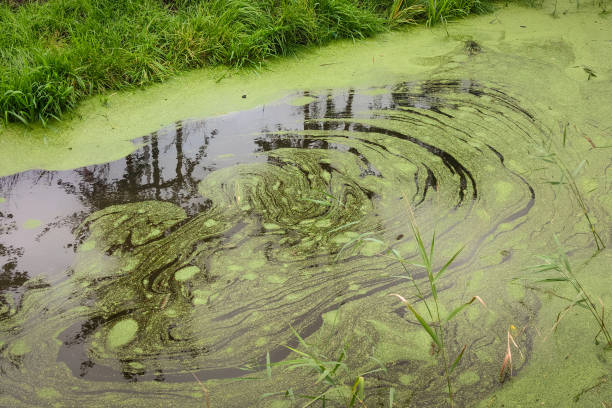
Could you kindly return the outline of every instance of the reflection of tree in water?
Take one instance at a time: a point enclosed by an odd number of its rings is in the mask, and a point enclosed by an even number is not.
[[[143,147],[123,159],[110,163],[89,166],[69,171],[47,171],[35,170],[0,178],[1,195],[15,196],[18,188],[32,193],[33,199],[45,199],[49,194],[49,189],[58,189],[69,196],[76,198],[82,205],[68,204],[70,200],[64,200],[57,206],[62,213],[46,223],[31,243],[32,249],[50,232],[63,228],[74,231],[89,213],[116,204],[148,200],[172,201],[192,213],[199,212],[208,205],[197,189],[198,182],[213,168],[198,165],[206,157],[208,142],[217,134],[216,130],[204,132],[205,122],[191,122],[187,133],[196,136],[199,145],[190,157],[184,153],[184,144],[186,140],[183,123],[178,123],[173,129],[157,132],[142,138]],[[20,287],[32,275],[37,275],[36,270],[29,274],[18,266],[27,248],[11,245],[12,235],[18,229],[13,214],[0,212],[0,292]],[[73,247],[71,241],[60,244],[66,248]],[[48,257],[59,257],[67,255],[50,253]]]
[[[351,88],[347,93],[335,97],[331,92],[327,94],[324,106],[320,100],[305,105],[300,109],[303,116],[303,127],[304,133],[299,134],[295,133],[281,134],[264,129],[261,137],[256,138],[255,143],[259,147],[258,151],[270,151],[281,148],[322,149],[338,149],[339,145],[329,142],[328,140],[310,137],[308,131],[316,132],[323,131],[333,131],[346,132],[357,129],[364,130],[363,126],[350,120],[354,115],[353,107],[355,91]],[[373,167],[362,153],[355,148],[345,146],[346,151],[356,157],[362,165],[361,177],[368,175],[380,176],[378,170]],[[368,104],[368,110],[390,109],[394,107],[394,103],[389,101],[383,101],[381,96],[375,96]],[[283,129],[279,125],[276,131],[281,133]],[[344,108],[340,110],[336,107],[342,103]],[[304,92],[303,96],[310,96],[309,92]],[[267,160],[274,162],[273,157]],[[328,135],[333,138],[334,134]]]
[[[212,171],[212,167],[198,166],[207,155],[208,142],[217,134],[216,129],[206,134],[203,128],[205,122],[194,122],[195,125],[185,132],[183,123],[178,123],[174,129],[154,133],[142,138],[143,147],[121,160],[101,165],[88,166],[74,171],[80,175],[77,195],[86,207],[96,210],[112,205],[148,200],[157,200],[170,201],[193,213],[201,210],[206,203],[198,191],[198,184],[206,173]],[[190,157],[184,152],[185,134],[196,136],[201,143],[194,156]],[[65,190],[69,192],[75,187],[70,181],[62,181]]]
[[[349,130],[350,122],[339,123],[320,119],[330,119],[351,118],[353,115],[353,103],[355,91],[351,89],[347,94],[344,109],[340,110],[336,108],[337,103],[340,102],[341,97],[334,97],[331,92],[328,93],[324,104],[317,100],[307,104],[301,107],[301,113],[303,117],[303,131]],[[269,130],[263,129],[261,137],[256,138],[255,142],[258,147],[258,151],[270,151],[282,148],[323,149],[328,149],[333,148],[328,141],[321,139],[307,137],[303,135],[293,134],[279,134],[269,133]],[[311,96],[309,92],[304,92],[302,96],[307,97]],[[277,131],[283,131],[280,125]]]
[[[452,117],[443,111],[444,108],[450,108],[455,110],[459,107],[458,102],[453,101],[452,94],[470,94],[478,97],[484,94],[481,86],[477,83],[469,79],[467,80],[432,80],[414,83],[408,82],[397,84],[392,92],[392,97],[395,104],[403,108],[415,108],[425,110],[429,110],[445,116]],[[460,103],[465,105],[466,101],[462,99]]]
[[[23,254],[23,248],[14,246],[9,244],[4,244],[0,243],[0,294],[8,289],[15,288],[21,286],[28,278],[27,272],[18,270],[18,260]],[[13,220],[13,214],[0,212],[0,235],[9,234],[16,229],[16,224]]]
[[[204,177],[216,168],[207,164],[208,146],[218,133],[216,128],[207,128],[207,121],[200,121],[178,122],[175,126],[160,130],[142,138],[140,148],[123,159],[108,163],[88,166],[68,171],[47,171],[35,170],[0,178],[0,189],[8,196],[21,185],[34,192],[40,186],[37,193],[44,199],[47,195],[46,189],[58,189],[67,195],[77,199],[77,204],[65,204],[68,200],[62,202],[61,215],[53,214],[54,218],[45,224],[35,241],[43,240],[50,232],[63,228],[74,231],[87,215],[112,205],[150,200],[169,201],[183,208],[190,214],[199,213],[211,204],[198,192],[198,185]],[[354,89],[340,95],[329,92],[326,98],[295,109],[300,126],[306,131],[349,130],[350,121],[334,122],[320,119],[337,119],[353,117]],[[256,130],[262,135],[254,140],[258,151],[269,151],[285,147],[309,149],[334,149],[338,147],[328,141],[294,134],[275,135],[269,130],[272,125],[275,132],[287,130],[282,116],[276,125],[266,124]],[[18,263],[25,249],[6,245],[11,242],[11,231],[6,230],[6,221],[0,224],[0,239],[4,238],[0,258],[0,289],[19,286],[28,278],[28,274],[19,270]],[[63,247],[72,248],[72,242],[65,242]],[[306,92],[303,96],[311,96]]]
[[[4,259],[0,263],[2,265],[0,268],[0,293],[7,289],[14,288],[21,286],[28,278],[27,272],[18,270],[18,258],[23,255],[23,248],[8,246],[0,244],[0,259]]]

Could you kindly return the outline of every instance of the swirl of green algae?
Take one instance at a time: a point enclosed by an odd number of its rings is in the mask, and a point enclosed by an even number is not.
[[[348,147],[360,153],[360,159],[345,150],[279,148],[265,154],[268,162],[240,165],[214,172],[202,181],[198,189],[212,202],[210,209],[189,219],[171,204],[150,202],[112,207],[89,217],[85,223],[97,249],[108,254],[119,263],[122,274],[107,283],[95,285],[88,296],[96,310],[88,356],[93,363],[129,374],[157,372],[175,373],[206,368],[233,366],[259,358],[262,345],[271,344],[270,340],[290,342],[289,323],[303,327],[313,324],[314,312],[337,303],[337,293],[326,284],[354,276],[365,286],[380,285],[380,274],[369,276],[360,269],[371,269],[369,258],[358,258],[332,264],[333,257],[352,237],[372,231],[389,238],[403,231],[404,225],[400,201],[411,195],[414,205],[423,200],[427,180],[416,186],[411,182],[421,173],[433,174],[435,189],[448,201],[457,203],[445,223],[451,228],[458,216],[469,214],[471,206],[460,206],[465,197],[477,195],[475,176],[454,156],[467,160],[467,155],[480,154],[479,163],[499,167],[499,158],[493,154],[484,155],[477,143],[461,132],[465,148],[459,150],[448,141],[440,139],[440,128],[426,125],[439,119],[419,116],[408,110],[379,111],[370,119],[328,119],[344,125],[339,129],[332,127],[326,131],[304,131],[302,136]],[[433,90],[439,93],[426,103],[448,108],[448,94],[455,98],[454,85],[441,83]],[[413,98],[420,93],[419,89],[398,87],[393,94],[401,107],[403,98]],[[372,240],[361,248],[361,255],[375,255],[385,248]],[[506,185],[521,186],[520,179],[508,171]],[[302,309],[315,293],[323,301]],[[374,174],[362,173],[364,162],[377,170]],[[246,296],[253,286],[260,292],[252,301]],[[260,332],[259,340],[254,342],[249,333]],[[159,216],[163,212],[170,215],[167,221]],[[413,128],[419,130],[418,139],[413,136]],[[305,281],[310,282],[310,291],[303,286]],[[516,202],[520,203],[525,197],[518,195]],[[388,214],[375,213],[390,209]]]
[[[226,208],[235,208],[241,212],[241,216],[255,216],[259,219],[264,230],[271,233],[283,235],[283,247],[294,246],[292,254],[303,253],[334,253],[337,249],[334,240],[344,229],[362,220],[372,209],[371,198],[378,193],[361,181],[349,176],[358,170],[356,166],[341,156],[325,150],[302,151],[295,149],[278,149],[267,154],[269,162],[265,164],[241,165],[215,172],[201,182],[199,189],[202,193],[212,199],[215,206]]]
[[[523,154],[529,149],[525,142],[542,131],[535,122],[511,108],[510,99],[495,100],[496,93],[484,88],[475,88],[492,99],[485,103],[478,95],[461,93],[440,85],[434,99],[423,101],[414,87],[395,87],[397,108],[377,111],[366,117],[324,119],[330,126],[326,130],[294,132],[302,138],[327,142],[333,149],[279,148],[264,154],[268,162],[240,165],[213,172],[200,183],[199,192],[213,203],[207,211],[190,217],[174,204],[153,201],[113,206],[92,214],[84,223],[82,234],[90,237],[81,244],[70,282],[59,288],[49,306],[52,319],[45,330],[50,337],[44,344],[50,355],[56,356],[58,332],[66,350],[82,349],[85,357],[80,374],[87,379],[98,367],[108,367],[111,374],[99,376],[112,382],[114,372],[130,378],[152,373],[158,378],[214,368],[256,363],[266,350],[291,341],[290,323],[299,330],[317,324],[317,316],[338,308],[352,318],[340,319],[338,330],[346,331],[353,327],[348,321],[367,320],[356,332],[362,350],[378,349],[386,362],[435,375],[435,366],[421,356],[423,339],[407,330],[411,352],[402,351],[402,340],[392,333],[405,323],[398,315],[382,318],[394,306],[374,296],[384,288],[410,289],[394,276],[402,272],[396,263],[376,255],[385,249],[374,241],[336,256],[353,237],[370,233],[411,258],[417,249],[408,237],[398,238],[406,232],[403,199],[410,198],[422,231],[431,231],[432,214],[439,219],[436,228],[446,242],[473,242],[457,271],[464,271],[479,263],[479,245],[522,224],[533,192],[512,163],[504,162],[489,146],[495,140],[495,149]],[[22,310],[24,333],[4,348],[3,368],[7,371],[34,364],[30,359],[32,344],[25,335],[36,321],[32,308]],[[468,319],[474,324],[491,328],[498,319],[525,322],[525,311],[507,310],[483,323],[476,314]],[[470,125],[489,102],[490,115],[468,131],[456,131],[456,120]],[[437,105],[439,112],[401,105],[403,97]],[[474,366],[495,366],[489,352],[478,354]],[[499,308],[516,294],[499,294],[491,306]],[[492,384],[488,381],[464,387],[475,392]],[[488,264],[504,263],[506,258],[488,254]],[[479,334],[462,333],[466,343],[479,341]],[[456,249],[451,245],[440,248],[442,260]],[[189,397],[184,387],[177,387],[176,401]],[[67,321],[81,322],[75,330],[66,330]],[[449,303],[458,301],[452,291],[445,291]],[[488,174],[495,174],[495,183],[483,183]],[[472,284],[456,275],[457,286]],[[27,296],[40,301],[41,294],[35,291]],[[282,138],[288,135],[278,132],[266,136]],[[519,294],[532,308],[532,301]]]
[[[80,247],[104,252],[119,260],[121,274],[108,285],[101,284],[92,289],[91,298],[95,300],[96,313],[105,323],[93,335],[89,355],[95,358],[96,363],[112,366],[125,372],[140,373],[142,369],[167,371],[175,364],[174,370],[202,366],[197,360],[206,359],[206,364],[227,362],[232,356],[227,338],[240,338],[240,347],[252,354],[257,352],[257,345],[250,345],[240,326],[236,335],[228,335],[228,330],[210,330],[220,325],[207,310],[218,295],[225,292],[232,278],[236,280],[231,286],[254,280],[253,271],[259,269],[268,284],[279,285],[291,277],[291,271],[286,270],[284,275],[263,272],[264,259],[254,260],[248,266],[256,266],[248,271],[238,265],[230,265],[220,276],[217,268],[211,266],[211,259],[237,239],[243,239],[240,231],[227,235],[247,215],[252,221],[241,227],[251,237],[259,230],[265,231],[262,240],[283,234],[284,240],[277,252],[284,253],[291,247],[291,254],[335,253],[341,245],[332,239],[341,232],[339,228],[359,221],[370,209],[369,192],[329,165],[329,159],[324,151],[307,153],[291,150],[273,152],[270,156],[276,163],[237,166],[229,171],[215,172],[200,185],[201,192],[211,191],[212,208],[176,226],[166,237],[162,234],[185,218],[183,211],[167,203],[148,202],[108,208],[92,215],[84,223],[91,237]],[[260,320],[270,318],[254,312],[252,318],[255,325]],[[83,268],[77,265],[74,273],[81,277]],[[186,347],[193,358],[185,362]]]

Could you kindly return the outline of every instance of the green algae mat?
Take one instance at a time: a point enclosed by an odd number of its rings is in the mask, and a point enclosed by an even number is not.
[[[424,316],[426,306],[412,284],[427,282],[409,220],[412,216],[427,243],[435,231],[434,270],[439,270],[460,248],[464,248],[436,284],[443,314],[478,295],[487,307],[471,306],[445,325],[446,346],[453,357],[465,350],[451,376],[456,407],[612,407],[612,357],[593,317],[579,305],[568,309],[577,294],[564,282],[536,283],[531,267],[559,251],[555,236],[584,289],[600,307],[612,305],[611,250],[612,214],[612,22],[591,5],[560,7],[555,19],[551,5],[539,10],[511,8],[436,30],[416,29],[354,44],[341,43],[285,61],[273,62],[268,71],[224,77],[196,72],[150,90],[87,102],[73,119],[46,129],[4,128],[0,137],[0,364],[0,405],[13,407],[140,406],[284,407],[304,406],[331,387],[325,398],[326,406],[348,406],[355,394],[361,407],[441,407],[449,404],[441,355],[413,315],[391,293],[401,294]],[[307,365],[302,354],[317,358],[324,375]],[[508,348],[513,352],[512,369],[502,368]],[[362,376],[363,393],[353,393],[355,379]]]

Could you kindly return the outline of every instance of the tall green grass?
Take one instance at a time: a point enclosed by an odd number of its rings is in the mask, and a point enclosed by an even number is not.
[[[205,66],[222,65],[233,67],[257,66],[271,56],[291,54],[298,47],[323,44],[336,39],[346,38],[361,39],[403,24],[424,21],[433,24],[447,18],[477,11],[478,0],[416,0],[129,0],[120,1],[99,0],[50,0],[37,2],[0,2],[0,114],[4,121],[41,122],[59,118],[85,97],[108,90],[119,90],[163,81],[181,71]]]
[[[428,0],[427,3],[426,16],[427,14],[426,25],[431,26],[440,23],[446,24],[447,21],[452,18],[462,17],[472,13],[482,13],[490,11],[491,7],[490,3],[485,3],[478,0]]]
[[[234,67],[255,66],[270,56],[287,54],[300,45],[321,44],[337,38],[363,38],[385,29],[386,20],[354,2],[346,0],[321,0],[316,2],[308,0],[213,0],[209,1],[181,0],[166,4],[160,0],[129,0],[117,2],[106,0],[51,0],[43,3],[29,3],[16,8],[3,4],[0,8],[0,100],[0,111],[5,121],[35,122],[58,117],[85,96],[111,89],[124,89],[164,80],[180,71],[204,66],[221,64]]]

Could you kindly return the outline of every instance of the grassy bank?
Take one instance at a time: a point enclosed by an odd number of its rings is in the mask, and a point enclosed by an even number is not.
[[[289,54],[298,47],[313,44],[322,44],[338,38],[363,38],[406,23],[420,21],[431,25],[448,18],[484,10],[483,4],[478,0],[197,0],[129,0],[117,2],[108,0],[51,0],[37,2],[5,1],[0,4],[0,111],[3,121],[42,122],[59,118],[86,96],[110,90],[120,90],[162,81],[181,71],[211,65],[223,65],[238,67],[258,65],[268,57]]]

